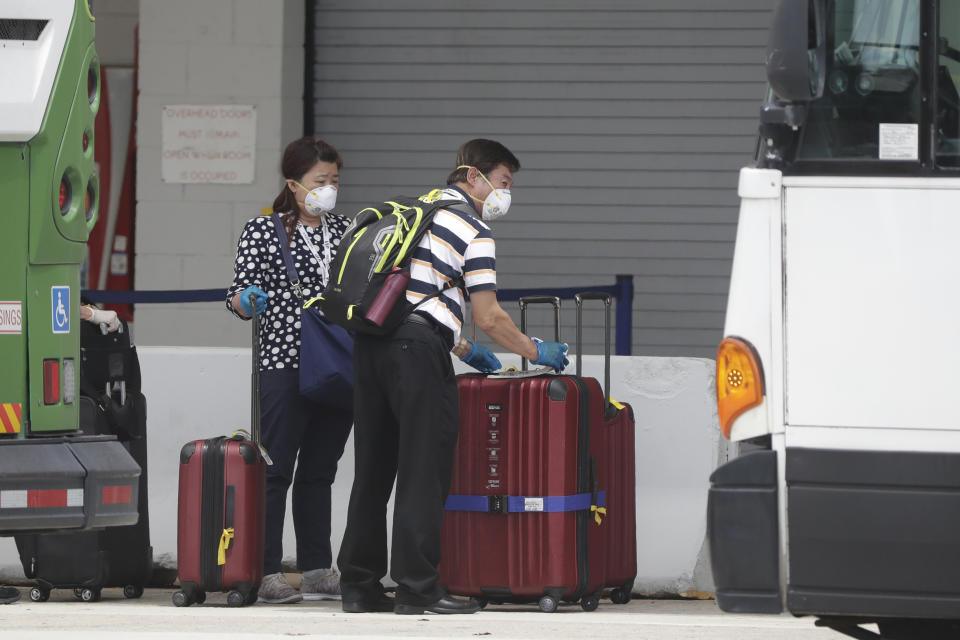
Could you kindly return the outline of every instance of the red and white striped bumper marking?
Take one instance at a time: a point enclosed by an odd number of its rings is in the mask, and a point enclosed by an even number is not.
[[[47,489],[25,490],[0,490],[0,509],[42,508],[83,507],[84,503],[83,496],[84,492],[82,488],[75,488],[71,489]]]

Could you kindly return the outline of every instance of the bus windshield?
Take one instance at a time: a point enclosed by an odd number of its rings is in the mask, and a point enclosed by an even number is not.
[[[960,0],[942,0],[940,7],[936,77],[937,93],[937,113],[936,160],[938,165],[943,166],[956,167],[960,166],[960,97],[957,90],[957,81],[960,77],[960,28]]]
[[[832,159],[917,161],[919,157],[919,126],[921,110],[920,69],[920,0],[836,0],[828,20],[826,72],[826,84],[823,97],[811,103],[808,119],[800,143],[797,160],[821,160]]]

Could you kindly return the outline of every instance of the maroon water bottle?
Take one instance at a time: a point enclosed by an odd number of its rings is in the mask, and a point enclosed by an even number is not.
[[[381,327],[401,294],[405,293],[410,277],[409,271],[405,271],[395,266],[392,271],[386,278],[382,287],[365,314],[365,319]]]

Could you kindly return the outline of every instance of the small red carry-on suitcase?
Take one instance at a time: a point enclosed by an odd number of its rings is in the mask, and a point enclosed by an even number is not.
[[[538,602],[542,612],[554,612],[561,601],[579,602],[585,611],[595,610],[607,589],[614,603],[628,603],[636,574],[634,423],[631,407],[609,403],[610,363],[610,296],[598,293],[577,294],[578,353],[582,351],[582,300],[603,299],[606,309],[605,388],[601,389],[597,379],[581,377],[581,357],[577,355],[577,375],[493,376],[470,374],[458,376],[461,423],[451,487],[443,523],[441,581],[451,593],[478,597],[482,603]],[[531,297],[520,299],[522,331],[527,303],[550,302],[554,307],[559,342],[559,298]]]
[[[258,318],[253,316],[251,441],[239,436],[190,441],[182,448],[180,457],[178,513],[178,570],[180,589],[172,595],[176,607],[205,602],[206,592],[229,592],[227,601],[230,606],[243,606],[255,603],[263,574],[265,495],[265,462],[260,449]]]

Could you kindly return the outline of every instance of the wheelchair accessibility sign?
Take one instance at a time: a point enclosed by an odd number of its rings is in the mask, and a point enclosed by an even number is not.
[[[52,286],[51,294],[52,330],[54,334],[65,334],[70,332],[70,311],[71,307],[69,286]]]

